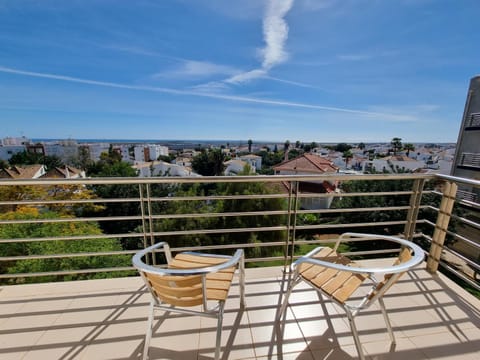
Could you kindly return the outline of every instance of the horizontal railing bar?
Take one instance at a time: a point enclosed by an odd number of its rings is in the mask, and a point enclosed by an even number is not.
[[[119,267],[109,268],[91,269],[69,270],[50,272],[40,272],[28,273],[6,274],[0,274],[0,279],[19,278],[31,277],[50,276],[73,275],[80,274],[112,272],[137,270],[132,266],[130,267]]]
[[[354,208],[342,208],[326,209],[304,210],[298,210],[296,214],[317,213],[321,214],[324,213],[337,213],[342,212],[340,213],[360,212],[383,211],[407,210],[411,207],[409,206],[392,206],[390,207],[376,207]]]
[[[471,226],[477,229],[480,229],[480,224],[476,222],[466,218],[455,215],[452,215],[452,219],[453,218],[459,221],[464,224]]]
[[[464,256],[453,249],[448,247],[443,247],[443,250],[450,253],[464,261],[466,263],[480,270],[480,264],[476,263],[476,262]]]
[[[255,211],[233,212],[206,213],[167,214],[163,215],[153,215],[149,217],[152,219],[165,219],[186,218],[201,218],[224,217],[230,217],[234,216],[238,217],[245,216],[273,215],[284,215],[288,214],[288,210],[279,210],[277,211]]]
[[[161,237],[168,236],[184,235],[207,234],[235,233],[248,232],[253,232],[276,231],[284,231],[288,229],[288,226],[280,226],[265,227],[243,228],[219,229],[197,229],[193,230],[173,231],[165,231],[159,232],[147,233],[147,236],[157,236]]]
[[[31,260],[63,258],[87,257],[96,256],[124,255],[130,254],[134,254],[139,250],[125,250],[123,251],[99,252],[85,252],[79,253],[57,254],[35,255],[18,256],[0,257],[0,261],[10,261],[27,260]]]
[[[58,240],[65,241],[86,240],[101,239],[107,239],[139,237],[144,237],[144,233],[130,233],[128,234],[109,234],[91,235],[71,236],[53,237],[31,238],[24,238],[4,239],[0,239],[0,243],[19,243],[31,242],[54,241]]]
[[[284,246],[286,241],[276,241],[278,242],[246,243],[232,244],[212,245],[208,245],[185,247],[171,247],[170,250],[175,253],[175,252],[194,251],[205,251],[214,250],[235,249],[248,248],[263,247]],[[158,252],[163,252],[162,250]]]
[[[0,205],[44,205],[59,204],[63,205],[76,204],[91,204],[114,203],[135,202],[139,202],[142,200],[139,198],[107,198],[109,199],[101,198],[97,198],[95,199],[83,199],[61,200],[42,200],[38,199],[34,200],[23,200],[19,201],[15,200],[9,201],[0,201]]]
[[[478,290],[480,290],[480,284],[475,281],[474,281],[463,273],[459,271],[453,267],[442,261],[441,260],[438,264],[449,271],[459,278]]]
[[[460,242],[466,243],[475,248],[480,249],[480,243],[478,243],[467,238],[461,235],[448,230],[447,233],[450,235],[454,237],[454,239]]]
[[[122,177],[94,178],[58,179],[28,179],[0,180],[0,186],[4,185],[11,186],[52,185],[67,185],[71,184],[92,185],[112,185],[135,184],[178,184],[201,183],[249,183],[262,182],[279,183],[289,181],[303,182],[336,180],[340,179],[344,181],[351,180],[376,180],[389,181],[398,180],[433,179],[439,176],[438,174],[336,174],[326,174],[322,175],[278,175],[272,176],[266,175],[244,176],[214,176],[192,177],[163,177],[141,178],[126,178]]]
[[[52,223],[60,223],[83,222],[87,222],[110,221],[123,221],[140,220],[143,218],[140,216],[111,216],[107,217],[96,217],[80,218],[81,217],[70,218],[43,219],[19,220],[0,220],[0,225],[13,224],[19,224]]]
[[[344,228],[357,227],[371,227],[375,226],[396,225],[403,225],[408,221],[404,220],[399,221],[393,221],[373,222],[357,223],[335,224],[331,224],[309,225],[297,225],[296,228],[297,230],[320,229]]]
[[[471,179],[465,178],[461,178],[453,176],[442,174],[436,174],[435,176],[438,178],[452,182],[460,183],[462,184],[471,185],[475,187],[480,187],[480,181],[478,180]]]
[[[197,196],[189,196],[167,197],[152,197],[149,199],[153,202],[161,202],[184,201],[201,201],[224,200],[240,200],[263,199],[283,199],[288,198],[288,193],[279,193],[277,194],[262,194],[258,195],[254,194],[244,195],[219,195]]]

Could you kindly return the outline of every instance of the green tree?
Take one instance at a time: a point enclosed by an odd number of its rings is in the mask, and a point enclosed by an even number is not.
[[[334,149],[336,150],[334,151],[342,152],[342,153],[351,149],[352,147],[352,146],[345,143],[340,143],[336,145]]]
[[[253,142],[250,138],[248,141],[248,151],[250,154],[252,150],[252,146]]]
[[[0,224],[0,238],[16,239],[68,236],[101,235],[102,233],[96,222],[78,222],[72,217],[72,221],[59,223],[51,222],[38,223],[34,220],[57,219],[61,215],[51,211],[40,211],[36,208],[30,207],[23,207],[11,212],[0,215],[1,220],[32,220],[28,223]],[[67,270],[78,270],[126,266],[130,265],[131,257],[127,255],[101,256],[68,256],[63,258],[31,259],[12,260],[7,262],[0,262],[0,272],[10,274],[44,272]],[[0,251],[1,256],[47,255],[54,254],[72,254],[96,252],[121,251],[121,246],[117,239],[100,238],[96,239],[41,241],[2,244]],[[100,272],[91,274],[65,275],[48,276],[28,278],[18,278],[13,282],[37,282],[82,279],[101,278],[112,276],[105,273]],[[125,276],[125,272],[120,274]]]
[[[411,143],[405,143],[403,147],[406,152],[407,157],[409,156],[410,152],[411,151],[415,151],[415,148],[413,144]]]
[[[353,154],[351,150],[349,149],[350,150],[345,150],[343,153],[343,157],[345,161],[346,168],[348,168],[349,161],[353,158]]]
[[[110,148],[109,153],[103,153],[100,160],[91,165],[87,170],[88,175],[92,177],[137,177],[137,172],[130,164],[121,160],[117,153]],[[103,199],[120,199],[139,198],[139,189],[138,185],[122,184],[114,184],[112,185],[93,185],[89,189],[93,191],[96,196]],[[140,206],[138,202],[123,201],[121,202],[106,202],[103,208],[100,212],[96,211],[86,211],[84,216],[103,216],[107,217],[124,216],[131,216],[140,214]],[[102,221],[100,225],[104,233],[108,234],[129,233],[141,223],[137,220],[127,221],[116,222],[110,221]],[[126,249],[136,249],[138,244],[136,240],[124,239],[122,243]]]
[[[62,167],[66,165],[56,156],[51,156],[47,155],[45,156],[41,154],[24,151],[14,154],[9,160],[9,164],[13,166],[14,165],[31,165],[40,164],[45,165],[48,171],[57,167]]]
[[[226,158],[224,153],[219,149],[208,150],[204,150],[199,154],[192,159],[192,167],[194,171],[201,175],[206,176],[217,176],[222,175],[225,168],[224,162]]]
[[[366,145],[362,142],[358,144],[358,148],[362,150],[365,149]]]
[[[399,150],[400,151],[402,148],[402,144],[401,140],[403,139],[396,137],[395,137],[391,140],[391,144],[394,154],[395,156]]]

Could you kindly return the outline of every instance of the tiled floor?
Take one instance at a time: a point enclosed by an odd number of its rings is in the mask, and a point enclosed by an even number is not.
[[[149,298],[139,278],[112,279],[6,287],[0,290],[0,359],[141,359]],[[291,297],[286,319],[283,341],[278,341],[276,317],[281,303],[282,273],[280,268],[247,269],[247,309],[238,313],[238,285],[234,286],[226,307],[222,337],[222,359],[237,359],[330,360],[359,358],[343,310],[327,300],[320,302],[316,292],[307,287],[299,285]],[[401,279],[384,299],[393,325],[397,340],[396,347],[391,346],[380,311],[376,308],[367,309],[356,318],[367,359],[463,359],[480,360],[480,302],[441,275],[432,276],[420,267]],[[216,320],[183,315],[174,315],[161,324],[157,321],[150,351],[150,359],[213,359]]]

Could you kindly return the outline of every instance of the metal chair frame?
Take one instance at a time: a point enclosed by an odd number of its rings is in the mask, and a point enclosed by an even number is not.
[[[208,317],[217,319],[216,345],[215,352],[215,360],[219,359],[220,355],[221,341],[221,337],[225,300],[212,300],[207,297],[207,275],[218,272],[222,270],[234,267],[238,267],[239,273],[240,297],[240,309],[245,309],[245,272],[244,253],[242,249],[238,249],[233,256],[209,254],[194,252],[182,252],[181,254],[193,255],[199,257],[204,257],[224,259],[226,261],[218,265],[203,267],[178,269],[180,268],[161,268],[147,264],[142,260],[146,255],[150,253],[154,254],[157,250],[163,249],[167,262],[167,267],[172,261],[171,251],[167,242],[160,242],[141,251],[135,254],[132,259],[132,263],[139,272],[152,296],[150,306],[147,329],[143,354],[143,360],[148,359],[148,352],[153,330],[153,326],[155,311],[160,310],[167,312],[173,312]],[[145,274],[152,274],[156,276],[173,276],[178,277],[196,276],[201,276],[202,298],[202,311],[199,311],[186,308],[186,306],[180,307],[161,300],[157,295],[150,282]],[[209,306],[209,302],[214,302],[214,306]]]
[[[324,261],[318,258],[313,257],[326,247],[318,247],[313,250],[292,263],[291,268],[292,275],[290,279],[287,291],[280,311],[278,320],[282,319],[285,313],[289,298],[294,287],[302,281],[306,282],[320,293],[328,297],[335,303],[344,308],[352,331],[357,351],[361,360],[365,359],[354,318],[360,311],[369,307],[376,301],[378,301],[392,344],[395,344],[395,338],[389,318],[387,314],[383,298],[385,293],[398,279],[402,274],[421,263],[424,259],[424,251],[417,245],[412,242],[397,237],[380,235],[356,233],[345,233],[340,235],[335,244],[333,251],[336,253],[341,242],[353,238],[362,238],[376,240],[385,240],[395,242],[401,245],[403,249],[407,249],[414,255],[406,261],[387,267],[375,267],[367,268],[355,266],[350,266]],[[332,296],[302,277],[299,269],[301,264],[308,264],[317,265],[329,269],[333,269],[342,272],[348,272],[364,276],[372,282],[372,286],[366,295],[357,303],[350,303],[338,301]],[[375,275],[385,275],[384,281],[378,281]]]

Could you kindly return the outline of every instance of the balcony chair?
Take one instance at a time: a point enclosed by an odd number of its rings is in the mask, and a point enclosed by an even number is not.
[[[397,237],[368,234],[350,233],[343,233],[337,240],[333,248],[327,247],[318,247],[291,264],[291,275],[287,291],[277,320],[281,320],[285,313],[289,297],[294,287],[302,281],[304,281],[322,294],[328,297],[335,303],[343,307],[347,315],[356,346],[360,359],[365,360],[354,318],[360,311],[369,307],[378,300],[392,344],[396,344],[391,325],[384,304],[383,295],[404,273],[424,260],[424,251],[414,243]],[[393,260],[392,266],[365,268],[356,264],[347,257],[337,252],[341,241],[350,241],[357,239],[385,240],[397,243],[401,246],[398,257]],[[363,283],[369,283],[368,291],[363,292],[359,289]],[[352,302],[352,295],[356,296]]]
[[[244,279],[244,253],[242,249],[237,250],[233,256],[217,255],[189,252],[178,253],[173,259],[167,243],[161,242],[147,248],[135,254],[132,260],[134,266],[139,272],[152,296],[149,315],[143,355],[144,360],[148,358],[148,351],[153,329],[154,312],[158,310],[217,318],[217,326],[215,356],[215,360],[219,359],[221,343],[221,336],[224,307],[236,268],[239,268],[240,288],[240,306],[242,310],[245,306]],[[148,265],[142,259],[150,254],[154,257],[156,251],[160,249],[164,252],[167,264],[166,268]],[[201,304],[201,309],[191,309]]]

